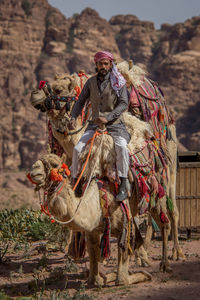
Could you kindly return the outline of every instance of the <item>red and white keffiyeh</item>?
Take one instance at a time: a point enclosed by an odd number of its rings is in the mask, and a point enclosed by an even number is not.
[[[96,63],[101,60],[104,59],[110,59],[108,60],[112,61],[112,69],[110,75],[111,84],[112,88],[116,91],[120,90],[126,83],[126,81],[122,75],[118,70],[116,65],[115,65],[113,61],[114,59],[112,53],[105,51],[99,51],[101,52],[97,52],[94,57],[94,62]]]

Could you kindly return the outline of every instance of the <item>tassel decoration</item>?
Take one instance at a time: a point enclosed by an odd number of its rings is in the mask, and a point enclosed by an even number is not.
[[[50,175],[51,182],[52,181],[62,181],[63,180],[63,176],[60,174],[59,174],[57,169],[52,169]]]
[[[167,207],[171,213],[172,211],[173,213],[174,207],[174,205],[172,200],[168,195],[167,198]]]
[[[139,178],[139,185],[140,197],[142,198],[148,191],[148,187],[145,182],[143,178],[142,177],[141,175]]]
[[[163,197],[164,197],[165,193],[165,191],[162,185],[160,183],[158,186],[158,195],[159,199]]]
[[[107,218],[104,218],[104,231],[103,235],[101,239],[100,245],[101,251],[101,257],[106,258],[108,258],[110,255],[110,242],[111,226],[109,217],[105,217]]]
[[[157,224],[153,218],[152,219],[152,227],[155,232],[158,232],[159,230],[159,228]]]
[[[65,174],[69,177],[71,173],[67,165],[63,163],[61,167],[61,168],[65,170]]]
[[[161,211],[160,214],[160,219],[163,224],[169,223],[169,221],[167,217],[163,211]]]

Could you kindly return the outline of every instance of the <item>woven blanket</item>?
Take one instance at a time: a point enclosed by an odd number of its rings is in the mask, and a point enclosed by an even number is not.
[[[167,107],[165,103],[164,96],[161,90],[156,83],[145,77],[143,82],[137,89],[133,86],[130,97],[130,110],[135,114],[134,108],[136,107],[140,109],[141,118],[145,121],[149,122],[153,130],[156,139],[160,144],[161,136],[166,141],[170,136],[169,128],[168,128],[170,124],[174,122],[168,111]]]
[[[153,141],[149,141],[144,148],[140,151],[136,153],[130,155],[130,164],[132,172],[136,180],[137,189],[138,203],[139,214],[143,214],[151,208],[155,207],[158,199],[163,197],[166,195],[167,175],[166,164],[163,158],[162,154],[155,145]]]

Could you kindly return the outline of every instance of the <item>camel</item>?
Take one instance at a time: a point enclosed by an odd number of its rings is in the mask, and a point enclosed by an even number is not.
[[[39,160],[34,163],[31,170],[30,175],[32,179],[36,184],[36,190],[43,188],[48,194],[46,201],[48,204],[49,211],[64,224],[66,222],[70,219],[73,219],[68,225],[69,228],[74,231],[83,231],[86,233],[87,247],[90,261],[90,265],[88,283],[97,286],[101,286],[110,282],[115,281],[117,285],[125,285],[151,280],[151,275],[146,272],[139,272],[131,275],[128,271],[129,257],[128,250],[123,251],[123,250],[119,248],[119,241],[118,244],[118,259],[117,274],[113,273],[109,274],[103,278],[99,272],[100,252],[100,236],[103,231],[104,224],[103,221],[103,214],[100,202],[100,192],[97,184],[95,180],[92,180],[88,189],[81,199],[75,197],[69,178],[65,179],[62,189],[59,194],[56,190],[57,182],[52,183],[50,178],[51,168],[59,170],[65,160],[65,156],[61,158],[54,154],[46,154]],[[123,214],[121,209],[110,190],[108,189],[107,194],[109,205],[111,228],[111,234],[119,240],[122,234],[123,222]]]
[[[185,260],[185,257],[179,244],[178,237],[178,228],[179,214],[176,202],[176,183],[177,161],[177,145],[176,128],[174,123],[169,123],[169,129],[171,133],[171,140],[167,139],[166,143],[167,151],[169,156],[168,167],[168,176],[167,195],[172,199],[173,205],[173,211],[168,211],[169,217],[171,222],[172,234],[172,238],[174,243],[172,251],[172,259],[177,260],[181,259]],[[135,66],[131,60],[129,61],[124,61],[118,64],[118,69],[126,79],[128,87],[133,86],[138,89],[142,83],[144,78],[148,74],[142,68],[136,65]],[[147,251],[152,235],[152,224],[151,217],[152,216],[148,215],[148,224],[147,231],[144,243],[145,248]],[[140,118],[142,117],[136,108],[135,114]]]
[[[57,111],[54,109],[47,112],[48,117],[52,125],[52,129],[53,135],[59,142],[62,146],[67,156],[67,163],[71,163],[73,148],[78,141],[82,135],[86,127],[81,124],[81,120],[82,119],[78,118],[78,125],[76,130],[72,132],[68,130],[67,125],[69,118],[68,114],[65,113],[65,111]],[[173,259],[178,258],[184,258],[184,256],[178,242],[178,211],[176,203],[175,193],[176,179],[176,139],[175,126],[170,124],[173,137],[173,139],[167,142],[168,150],[170,154],[170,160],[171,162],[169,166],[170,172],[169,171],[170,177],[169,183],[167,187],[168,194],[171,198],[173,202],[174,208],[173,213],[169,211],[169,216],[172,223],[172,228],[174,244],[173,251]],[[56,76],[55,80],[52,84],[52,89],[55,94],[63,95],[65,96],[74,95],[74,87],[79,86],[80,88],[80,78],[76,75],[72,75],[64,74],[62,75]],[[136,66],[134,66],[134,71],[131,75],[135,77],[132,80],[136,87],[141,83],[141,77],[145,74],[143,70]],[[149,226],[147,232],[145,240],[145,246],[147,249],[151,238],[151,226]],[[120,70],[120,63],[118,67],[122,74],[127,78],[126,73],[122,67]],[[149,265],[149,259],[148,261],[146,257],[146,261]],[[84,80],[86,79],[84,76]]]
[[[93,169],[92,178],[96,176],[103,177],[104,173],[107,169],[112,169],[112,166],[115,161],[115,155],[114,145],[111,136],[102,134],[102,136],[97,136],[91,152],[91,158],[85,170],[85,177],[89,176],[89,171]],[[137,152],[146,145],[146,139],[152,136],[151,130],[148,124],[127,113],[125,113],[124,119],[127,126],[132,133],[132,137],[129,146],[132,150],[132,152]],[[167,254],[167,247],[169,226],[169,222],[163,222],[160,216],[162,212],[165,217],[167,213],[166,200],[166,196],[164,195],[158,199],[156,205],[149,208],[150,213],[156,221],[161,230],[163,241],[163,251],[162,260],[160,266],[161,270],[166,271],[170,270]],[[45,156],[34,164],[31,173],[31,178],[38,184],[39,188],[42,187],[46,190],[49,185],[49,171],[52,167],[59,169],[60,164],[56,164],[55,162],[51,162],[51,156]],[[68,212],[68,209],[63,207],[60,210],[61,203],[60,196],[56,197],[51,196],[51,192],[47,199],[47,200],[50,211],[61,220],[66,220],[61,212]],[[138,206],[139,206],[137,194],[133,192],[131,194],[130,205],[133,218],[138,212]],[[74,199],[73,202],[77,204],[71,185],[68,180],[65,190],[64,199]],[[97,191],[97,185],[93,179],[87,191],[92,191],[94,186],[96,186],[93,192],[84,194],[83,199],[89,199],[89,196],[99,194]],[[70,227],[74,230],[83,230],[87,232],[88,228],[85,224],[82,228],[74,226]],[[116,204],[114,200],[114,196],[110,196],[111,202],[111,206],[116,208]],[[85,155],[88,151],[89,144],[85,150]],[[70,216],[74,214],[74,208],[71,212]],[[119,255],[119,265],[122,258]],[[94,228],[90,223],[89,228]],[[117,266],[120,273],[121,267]],[[133,181],[133,187],[136,187],[135,183]],[[93,205],[96,210],[97,204]],[[118,279],[122,276],[118,274]],[[91,203],[89,200],[83,200]],[[105,175],[109,177],[109,173]],[[95,276],[91,275],[92,279]],[[95,237],[97,234],[95,230]],[[93,267],[92,258],[91,263]],[[98,148],[101,151],[97,151]],[[99,201],[99,195],[98,197],[98,203]],[[88,210],[87,215],[88,217]],[[127,270],[126,275],[127,277]]]

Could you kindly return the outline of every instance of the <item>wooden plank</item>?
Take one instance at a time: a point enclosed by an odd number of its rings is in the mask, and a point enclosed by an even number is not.
[[[185,199],[184,211],[185,213],[184,217],[185,225],[186,227],[190,227],[191,226],[190,211],[191,211],[190,208],[190,201],[189,199]],[[189,196],[191,192],[190,177],[190,168],[186,168],[185,171],[185,196]]]
[[[185,168],[200,167],[200,162],[180,162],[180,167]]]
[[[190,195],[196,196],[197,194],[197,168],[191,168],[190,175],[190,185],[191,189],[190,191]],[[191,199],[190,202],[190,208],[191,208],[190,212],[191,222],[191,226],[196,227],[197,225],[197,199]]]
[[[180,172],[179,174],[180,178],[179,185],[180,196],[186,195],[185,194],[185,168],[180,168]],[[180,203],[179,218],[179,223],[180,227],[184,227],[185,225],[184,218],[185,220],[184,215],[184,200],[180,199]]]
[[[176,180],[176,196],[180,196],[180,168],[177,173]],[[178,199],[176,199],[176,202],[179,213],[180,211],[180,200]]]
[[[197,195],[200,195],[200,168],[197,168]],[[197,199],[197,226],[200,226],[200,199]]]

